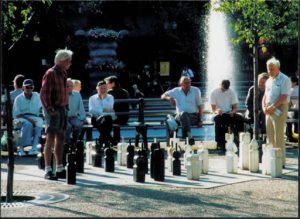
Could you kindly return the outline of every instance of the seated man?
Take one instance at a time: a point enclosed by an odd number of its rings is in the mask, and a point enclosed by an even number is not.
[[[89,98],[89,112],[92,116],[91,121],[93,126],[98,129],[98,130],[100,134],[100,143],[105,143],[106,145],[110,143],[114,145],[118,144],[113,140],[113,139],[111,135],[113,121],[115,118],[113,107],[114,105],[114,98],[111,94],[107,94],[107,86],[105,82],[106,81],[99,81],[96,88],[97,92],[98,93],[94,95]]]
[[[76,79],[74,79],[72,80],[73,84],[73,91],[80,92],[82,88],[81,83],[81,81]]]
[[[115,99],[129,99],[129,95],[128,91],[120,87],[119,79],[115,76],[111,76],[104,79],[107,85],[108,91],[107,93],[112,95]],[[115,103],[113,108],[116,113],[120,113],[129,112],[129,104],[127,103]],[[128,113],[127,115],[117,115],[115,120],[114,123],[119,125],[123,125],[127,124],[129,117]],[[115,126],[114,131],[114,139],[119,142],[120,142],[120,128]]]
[[[13,105],[13,112],[14,124],[16,127],[21,129],[21,138],[19,143],[19,147],[18,156],[25,156],[24,147],[32,144],[32,148],[29,152],[29,155],[37,155],[37,146],[39,139],[41,135],[43,124],[43,119],[39,116],[42,105],[41,104],[40,97],[39,93],[33,91],[34,87],[33,80],[29,79],[25,79],[23,83],[23,88],[24,92],[18,96],[16,98]]]
[[[262,99],[264,95],[265,89],[265,85],[266,81],[269,77],[267,73],[266,74],[265,72],[258,75],[258,103],[257,101],[258,107],[258,122],[259,134],[264,134],[266,133],[265,116],[265,115],[262,109]],[[254,86],[251,86],[248,91],[248,93],[246,99],[246,107],[247,109],[245,115],[247,116],[245,116],[249,123],[252,124],[254,123],[253,103],[254,101]],[[253,131],[251,128],[250,132],[253,133]]]
[[[225,133],[228,132],[228,124],[235,135],[234,141],[237,146],[239,142],[238,137],[238,132],[243,130],[243,125],[244,119],[242,115],[237,114],[237,96],[233,90],[229,88],[230,86],[230,80],[223,80],[220,87],[213,90],[210,96],[210,102],[212,110],[215,115],[214,119],[215,125],[215,140],[219,149],[225,150]]]
[[[167,100],[171,102],[171,104],[176,106],[176,113],[175,120],[181,123],[182,129],[182,138],[184,139],[187,137],[191,138],[191,125],[197,125],[202,128],[202,120],[203,106],[201,97],[201,93],[200,89],[191,85],[191,79],[186,76],[182,76],[179,81],[180,86],[167,91],[161,95],[161,99]]]
[[[86,119],[86,115],[81,95],[79,92],[73,91],[73,83],[71,79],[69,79],[71,78],[67,79],[67,90],[69,94],[69,104],[68,108],[69,108],[68,112],[67,123],[66,137],[66,141],[69,145],[71,142],[71,133],[73,133],[73,142],[77,141],[83,125]]]

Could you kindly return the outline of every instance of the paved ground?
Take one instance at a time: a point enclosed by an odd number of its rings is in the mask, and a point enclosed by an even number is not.
[[[68,185],[62,180],[58,181],[47,181],[43,179],[43,172],[37,168],[35,158],[16,158],[14,185],[14,192],[31,194],[40,192],[68,195],[69,199],[60,202],[43,205],[20,207],[1,207],[1,217],[8,217],[160,217],[164,216],[173,217],[181,217],[185,216],[194,217],[298,217],[298,147],[289,147],[287,151],[287,165],[282,178],[273,179],[260,173],[252,174],[248,171],[241,171],[237,174],[227,174],[224,167],[225,163],[224,156],[210,153],[209,173],[201,176],[200,181],[191,181],[186,179],[184,170],[181,177],[174,177],[166,168],[166,182],[155,182],[147,174],[145,183],[135,183],[132,179],[132,170],[116,166],[116,173],[105,173],[102,168],[86,166],[84,174],[78,174],[76,186]],[[1,159],[1,191],[5,193],[6,185],[6,157]]]

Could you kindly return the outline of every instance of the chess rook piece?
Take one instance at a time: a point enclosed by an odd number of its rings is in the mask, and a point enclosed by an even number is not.
[[[158,148],[159,148],[159,143],[156,142],[156,138],[154,138],[154,142],[151,144],[150,149],[150,177],[153,178],[153,165],[155,161],[154,160],[155,156],[154,158],[154,150]]]
[[[111,147],[113,145],[109,146],[109,147],[105,149],[104,154],[105,154],[104,159],[104,165],[105,163],[104,169],[105,167],[105,172],[114,172],[114,151]]]
[[[250,149],[249,151],[250,137],[250,133],[247,133],[243,132],[241,133],[240,134],[240,142],[239,159],[239,167],[243,170],[249,170],[249,155]]]
[[[129,145],[127,147],[127,155],[126,153],[127,159],[127,168],[133,168],[134,162],[134,147],[131,143],[131,139],[129,139]]]

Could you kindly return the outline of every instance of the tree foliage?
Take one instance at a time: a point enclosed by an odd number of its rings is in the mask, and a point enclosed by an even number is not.
[[[42,0],[41,2],[24,0],[18,1],[3,0],[2,4],[3,10],[2,8],[3,24],[4,45],[10,48],[21,38],[24,32],[26,27],[31,20],[37,9],[37,6],[41,3],[48,6],[52,5],[52,0]]]
[[[217,11],[222,12],[231,17],[230,27],[234,29],[237,36],[231,39],[234,44],[238,44],[243,41],[247,43],[252,48],[255,44],[255,40],[260,38],[263,40],[269,39],[271,43],[286,44],[297,39],[298,35],[298,14],[299,8],[298,1],[294,0],[267,1],[265,0],[234,0],[228,1],[227,0],[220,2],[214,1],[211,6]]]

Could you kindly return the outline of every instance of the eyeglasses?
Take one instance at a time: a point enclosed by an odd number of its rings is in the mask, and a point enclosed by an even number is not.
[[[33,89],[33,86],[25,86],[26,89]]]

